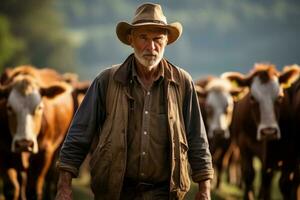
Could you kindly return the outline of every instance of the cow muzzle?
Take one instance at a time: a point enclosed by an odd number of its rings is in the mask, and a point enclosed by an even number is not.
[[[267,127],[260,129],[258,137],[258,139],[265,140],[276,140],[280,139],[280,132],[278,128],[276,127]]]
[[[15,144],[15,152],[33,152],[34,142],[31,140],[22,139],[20,140],[15,141],[14,146]]]
[[[230,134],[228,130],[226,129],[222,129],[218,128],[220,129],[215,129],[211,130],[212,133],[210,134],[212,139],[212,137],[217,138],[223,138],[228,139],[230,136]]]

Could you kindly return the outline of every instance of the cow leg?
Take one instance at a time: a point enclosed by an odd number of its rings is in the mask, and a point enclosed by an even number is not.
[[[43,196],[43,190],[45,179],[45,177],[51,164],[52,160],[53,152],[51,151],[47,151],[49,152],[44,151],[32,156],[30,170],[29,168],[28,184],[27,193],[27,197],[31,197],[33,199],[42,200]]]
[[[231,183],[231,175],[230,171],[231,165],[230,167],[231,163],[231,159],[233,151],[232,146],[232,144],[229,144],[231,145],[227,148],[225,149],[224,147],[224,152],[225,150],[224,155],[222,161],[222,165],[224,170],[225,169],[227,173],[227,182],[230,183]]]
[[[56,165],[56,161],[58,158],[58,156],[60,148],[58,148],[55,152],[54,156],[46,176],[46,181],[44,185],[44,191],[43,200],[50,200],[55,199],[55,197],[57,190],[57,185],[58,177],[59,173],[57,168]]]
[[[239,148],[235,145],[234,144],[233,151],[230,161],[229,170],[230,178],[231,178],[230,182],[236,185],[240,188],[242,188],[241,175],[241,167],[240,158],[241,160],[240,152]]]
[[[223,158],[223,168],[226,169],[227,169],[228,178],[228,182],[231,184],[237,185],[240,189],[242,187],[241,178],[241,170],[240,157],[240,153],[239,149],[235,143],[231,142],[230,141],[230,145],[227,149]]]
[[[284,170],[282,170],[282,172],[279,182],[279,186],[284,199],[284,200],[288,200],[291,199],[291,195],[292,181],[290,181],[290,173]]]
[[[217,174],[216,175],[216,189],[218,189],[220,185],[221,178],[222,172],[222,157],[223,157],[222,155],[223,153],[221,148],[217,148],[213,155],[213,162],[215,170]]]
[[[20,175],[21,175],[21,182],[20,193],[20,197],[22,200],[26,200],[26,194],[27,178],[27,173],[26,171],[22,171]]]
[[[281,170],[281,176],[279,182],[279,186],[284,199],[285,200],[293,200],[295,199],[299,200],[300,198],[296,198],[297,194],[297,185],[299,185],[299,179],[300,181],[299,173],[300,169],[298,169],[298,174],[297,171],[297,167],[294,167],[297,165],[293,159],[288,159],[290,160],[285,160]]]
[[[273,175],[273,170],[270,168],[266,169],[264,166],[261,171],[262,175],[260,191],[259,197],[264,200],[268,200],[270,199],[271,189],[271,183]]]
[[[216,166],[218,173],[216,185],[216,189],[219,189],[220,187],[221,180],[222,174],[222,164],[219,160],[216,164]]]
[[[20,196],[20,187],[18,179],[18,174],[16,169],[10,168],[9,170],[8,168],[6,175],[5,173],[3,183],[4,185],[3,187],[5,199],[7,199],[18,200]]]
[[[44,165],[40,174],[37,180],[37,183],[36,188],[37,192],[38,200],[42,200],[43,196],[43,188],[45,180],[45,178],[50,167],[52,162],[53,154],[55,152],[51,151],[46,151],[45,155]],[[46,194],[49,195],[51,194]]]
[[[244,198],[244,200],[254,200],[254,196],[253,183],[255,176],[255,171],[252,163],[253,157],[253,155],[245,152],[247,151],[245,150],[241,150],[242,154],[242,173],[245,185]]]

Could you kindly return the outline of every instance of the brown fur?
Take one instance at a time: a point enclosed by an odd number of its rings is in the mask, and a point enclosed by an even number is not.
[[[60,94],[55,98],[49,98],[45,97],[43,98],[44,108],[43,107],[44,112],[42,120],[42,124],[38,139],[39,153],[30,155],[26,161],[28,166],[27,173],[28,180],[27,181],[27,197],[41,199],[43,195],[43,191],[46,175],[53,164],[53,159],[56,152],[63,140],[74,113],[74,100],[70,90],[65,90],[54,93],[59,85],[65,85],[67,88],[67,83],[63,81],[62,76],[53,70],[42,70],[36,69],[30,66],[22,66],[12,70],[8,70],[5,75],[4,86],[1,86],[2,88],[7,87],[8,91],[13,88],[20,90],[24,95],[32,92],[33,88],[40,88],[46,90],[52,89],[51,93],[44,93],[50,96]],[[5,133],[1,133],[1,137],[0,141],[3,141],[4,145],[2,146],[0,154],[4,154],[11,158],[10,147],[11,139],[5,139],[4,136],[10,138],[11,138],[8,128],[8,125],[1,121],[0,126],[6,129]],[[4,168],[3,171],[7,171],[5,167],[15,168],[16,172],[24,175],[24,172],[20,171],[20,167],[14,164],[10,165],[2,165],[2,163],[0,168]],[[20,195],[19,188],[23,183],[18,183],[15,188],[11,188],[11,189],[15,195]],[[2,103],[0,108],[6,113],[6,103]],[[8,199],[17,198],[17,196],[12,197],[7,197]],[[48,180],[46,186],[47,189],[47,184],[51,183],[51,180]],[[4,179],[9,182],[10,178]],[[6,177],[11,175],[8,174],[3,176]],[[51,178],[55,177],[54,173]],[[16,162],[12,160],[11,163]],[[47,71],[50,73],[47,75]],[[47,193],[46,195],[51,195]]]
[[[282,121],[281,125],[281,129],[284,135],[286,136],[281,148],[280,148],[284,155],[289,155],[283,157],[281,172],[280,183],[280,188],[282,192],[285,199],[299,199],[300,177],[300,156],[299,149],[300,133],[299,135],[300,121],[300,77],[298,77],[291,86],[285,89],[285,94],[286,94],[284,99],[285,105],[282,110],[283,110],[286,116],[286,120]],[[297,67],[294,69],[299,70],[299,66],[292,66],[292,68]],[[286,68],[282,71],[285,72],[291,69]],[[298,75],[300,75],[300,71],[298,71]],[[297,189],[298,191],[298,198],[297,195]]]
[[[249,94],[239,101],[238,101],[234,115],[232,130],[234,136],[241,151],[242,161],[243,177],[245,184],[245,195],[244,199],[251,199],[253,196],[253,182],[255,174],[252,164],[252,160],[254,156],[259,157],[262,163],[262,178],[260,194],[260,198],[266,199],[270,199],[270,180],[272,177],[273,170],[276,169],[278,161],[282,155],[283,149],[280,145],[282,140],[285,136],[283,132],[280,140],[267,140],[257,141],[256,136],[258,125],[260,121],[259,112],[260,112],[258,102],[251,100],[251,95]],[[238,79],[238,83],[247,83],[250,88],[254,76],[255,77],[259,77],[262,82],[265,83],[270,80],[276,78],[288,81],[293,78],[294,72],[292,71],[280,73],[276,70],[275,66],[271,64],[256,64],[253,69],[248,75],[243,77],[242,75],[233,73],[227,73],[230,80]],[[276,101],[273,102],[274,106],[274,111],[278,125],[285,120],[285,113],[288,110],[282,110],[282,101]],[[284,82],[280,82],[280,84],[284,84]],[[280,85],[281,89],[284,86]]]
[[[280,73],[276,70],[275,65],[267,63],[258,63],[256,64],[255,64],[253,69],[249,76],[248,75],[249,79],[251,76],[251,79],[256,76],[260,79],[262,83],[267,83],[272,77],[280,75],[278,74]]]
[[[27,65],[22,65],[14,68],[8,69],[6,71],[6,77],[3,81],[2,84],[4,85],[8,84],[14,80],[15,78],[16,77],[20,75],[26,75],[34,77],[37,82],[42,86],[46,86],[53,83],[54,82],[61,81],[65,81],[65,80],[64,76],[63,76],[56,71],[52,69],[48,68],[44,68],[40,69],[33,67],[35,66]]]
[[[220,137],[214,136],[216,137],[209,138],[210,149],[216,174],[214,184],[216,188],[219,188],[221,179],[222,171],[225,169],[232,169],[232,167],[236,167],[235,173],[235,184],[240,185],[240,173],[239,161],[239,156],[235,156],[232,150],[228,148],[232,145],[231,138]],[[208,93],[212,92],[223,93],[228,93],[234,98],[244,91],[240,88],[230,83],[228,80],[217,77],[211,76],[205,77],[207,78],[200,79],[195,82],[195,85],[202,89],[196,89],[203,118],[206,129],[208,132],[209,128],[208,119],[210,114],[207,111],[206,98]],[[226,116],[231,119],[232,110],[227,110]],[[227,165],[224,165],[224,160],[226,156],[227,161]]]

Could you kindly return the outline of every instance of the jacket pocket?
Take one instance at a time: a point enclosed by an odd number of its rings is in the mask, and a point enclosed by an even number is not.
[[[90,161],[91,177],[91,188],[94,193],[105,192],[108,190],[108,184],[110,172],[110,168],[112,160],[111,144],[110,140],[105,143],[99,143],[97,147],[93,153]]]
[[[186,143],[180,142],[180,189],[183,191],[188,191],[190,188],[190,182],[188,166],[188,155],[187,157],[188,147]]]

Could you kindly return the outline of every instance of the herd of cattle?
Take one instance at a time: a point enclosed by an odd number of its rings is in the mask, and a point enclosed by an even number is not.
[[[57,174],[55,168],[55,161],[60,146],[64,138],[73,116],[84,94],[89,86],[89,82],[80,82],[75,75],[69,74],[62,75],[51,69],[39,69],[29,66],[21,66],[11,69],[6,69],[2,74],[0,80],[1,85],[0,88],[0,172],[3,184],[3,192],[6,199],[42,199],[44,193],[45,199],[54,199],[51,195],[55,189]]]
[[[277,71],[274,65],[263,63],[257,63],[247,75],[236,72],[226,72],[218,77],[210,77],[196,81],[196,88],[199,100],[207,130],[210,147],[216,172],[220,172],[225,165],[229,169],[233,166],[235,170],[228,170],[229,174],[233,174],[237,183],[240,179],[243,183],[244,195],[244,199],[255,199],[253,183],[255,174],[253,163],[253,157],[258,157],[262,163],[261,172],[261,185],[258,199],[270,200],[271,185],[272,177],[275,171],[280,171],[281,175],[279,185],[282,195],[285,200],[300,199],[300,170],[299,162],[300,160],[299,135],[300,125],[300,69],[298,65],[286,66],[282,72]],[[217,188],[221,177],[217,174]]]
[[[300,150],[297,144],[300,140],[297,132],[300,128],[300,69],[299,65],[287,66],[280,72],[271,64],[259,63],[246,75],[236,72],[227,72],[217,77],[209,77],[194,81],[203,117],[205,123],[217,179],[216,188],[220,183],[220,175],[222,170],[227,169],[230,176],[235,183],[241,185],[244,191],[244,199],[255,199],[253,188],[253,183],[255,172],[252,162],[254,157],[258,157],[262,163],[261,174],[261,185],[259,195],[260,199],[270,200],[271,182],[274,171],[281,171],[279,184],[282,195],[285,200],[300,199]],[[59,150],[73,116],[90,84],[88,81],[81,82],[75,74],[61,74],[51,69],[40,69],[30,66],[19,66],[15,68],[8,68],[0,75],[0,174],[3,185],[3,194],[6,199],[53,199],[57,178],[57,171],[55,167],[55,161]]]

